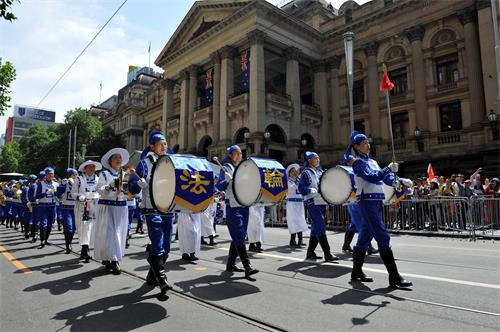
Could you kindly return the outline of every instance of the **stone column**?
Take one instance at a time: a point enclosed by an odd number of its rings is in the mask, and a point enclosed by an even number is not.
[[[188,151],[192,152],[196,152],[196,133],[194,125],[194,112],[197,106],[198,93],[197,88],[197,82],[199,66],[195,65],[191,65],[188,69],[190,78],[189,85],[189,99],[187,118],[188,129],[187,140],[187,145]]]
[[[364,50],[368,60],[368,79],[367,86],[368,94],[369,112],[370,130],[369,134],[375,139],[381,138],[380,125],[380,120],[381,116],[379,110],[379,89],[378,85],[379,81],[378,79],[377,56],[379,46],[377,42],[372,42],[364,46]]]
[[[167,132],[167,127],[168,117],[173,114],[173,108],[174,104],[173,95],[173,90],[175,85],[175,81],[170,79],[166,79],[163,81],[164,93],[162,111],[162,132],[165,136]]]
[[[314,92],[313,97],[314,103],[320,107],[322,118],[319,130],[319,144],[324,146],[329,144],[330,140],[329,130],[328,107],[327,91],[326,70],[326,65],[325,61],[320,60],[313,63],[312,67],[314,75]]]
[[[188,148],[188,125],[189,103],[189,89],[190,77],[188,71],[184,71],[180,73],[181,93],[180,114],[179,137],[179,141],[178,143],[181,151],[186,151]]]
[[[265,89],[265,68],[264,49],[265,33],[257,30],[248,33],[248,40],[250,44],[250,83],[249,90],[249,117],[248,126],[251,133],[263,132],[265,128],[264,128],[266,100]]]
[[[422,46],[422,41],[425,31],[422,26],[417,26],[407,31],[407,37],[411,44],[412,50],[413,80],[415,100],[416,126],[422,131],[429,131],[429,122],[428,124],[429,117],[427,107],[425,73]]]
[[[490,1],[482,1],[476,2],[476,6],[478,13],[478,28],[480,45],[483,82],[485,101],[486,113],[489,113],[489,110],[493,110],[498,114],[500,111],[500,103],[496,102],[498,91],[499,78],[497,77],[496,66],[496,62],[491,60],[495,58],[495,47],[494,28],[492,18],[492,10]],[[497,12],[499,7],[497,4]]]
[[[463,9],[457,13],[458,17],[464,28],[466,61],[467,65],[467,70],[468,84],[471,102],[470,103],[471,125],[478,125],[485,118],[486,114],[484,103],[484,95],[481,64],[480,53],[480,46],[478,42],[478,33],[476,23],[476,12],[474,6]]]
[[[340,115],[341,103],[339,79],[340,56],[334,56],[329,59],[331,82],[331,92],[332,118],[331,133],[330,137],[331,139],[330,144],[342,144],[341,129],[341,120]]]
[[[219,118],[220,124],[220,136],[219,140],[226,141],[226,144],[231,142],[232,137],[228,130],[229,130],[228,118],[227,113],[227,108],[229,96],[234,93],[234,83],[233,62],[233,58],[235,54],[235,49],[229,46],[225,46],[219,51],[221,58],[220,93],[220,101],[219,106],[220,114]]]
[[[213,84],[213,92],[212,115],[213,140],[214,146],[218,143],[220,139],[220,106],[221,76],[221,58],[219,52],[215,52],[211,54],[211,59],[214,66],[214,72],[212,84]]]
[[[294,47],[290,47],[284,50],[284,55],[286,59],[286,93],[290,96],[292,105],[292,115],[290,127],[290,135],[289,140],[300,140],[301,130],[301,102],[300,87],[299,64],[298,57],[299,59],[299,49]]]

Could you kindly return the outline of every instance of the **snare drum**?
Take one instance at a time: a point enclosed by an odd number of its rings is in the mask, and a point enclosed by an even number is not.
[[[276,204],[282,201],[286,197],[288,190],[288,180],[285,168],[277,160],[251,157],[242,161],[237,167],[233,175],[232,190],[237,203],[242,206],[248,207],[255,205],[266,206]]]
[[[319,192],[324,200],[329,204],[334,205],[349,203],[356,203],[356,194],[354,173],[353,172],[352,167],[346,166],[338,165],[327,170],[320,176]]]
[[[193,156],[181,155],[166,155],[160,157],[154,165],[152,169],[149,187],[152,206],[157,210],[163,213],[172,212],[198,213],[203,211],[208,208],[214,199],[214,175],[209,163],[206,159]]]

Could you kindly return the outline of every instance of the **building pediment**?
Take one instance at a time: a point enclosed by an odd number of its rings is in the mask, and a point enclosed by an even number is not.
[[[187,14],[157,58],[155,62],[160,67],[163,61],[172,53],[178,50],[199,37],[219,24],[227,18],[231,16],[237,11],[251,2],[247,0],[205,0],[195,2]]]

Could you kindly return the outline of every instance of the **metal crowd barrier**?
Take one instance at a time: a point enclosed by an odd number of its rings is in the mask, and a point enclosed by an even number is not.
[[[413,198],[401,201],[396,204],[384,206],[382,213],[386,228],[390,231],[397,232],[409,232],[435,234],[448,234],[464,236],[474,240],[478,237],[487,237],[500,236],[500,198],[491,196],[480,196],[471,198],[457,197],[436,197],[428,199]],[[328,207],[327,216],[327,229],[341,232],[345,231],[350,219],[346,206],[337,205]],[[266,208],[265,223],[267,227],[286,227],[286,203],[284,202],[275,206]],[[306,220],[310,221],[306,209]]]

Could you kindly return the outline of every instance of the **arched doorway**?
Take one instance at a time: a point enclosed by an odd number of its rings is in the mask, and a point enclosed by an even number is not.
[[[213,141],[211,137],[209,136],[204,136],[200,141],[198,145],[198,155],[202,157],[208,158],[208,149],[211,144],[212,146]]]
[[[176,154],[177,154],[180,148],[179,144],[175,144],[172,149],[173,153]]]
[[[274,159],[281,163],[283,162],[284,156],[284,151],[287,149],[281,150],[269,148],[270,143],[276,143],[286,145],[286,138],[285,133],[281,127],[275,124],[271,124],[266,127],[265,132],[265,140],[264,149],[268,151],[263,151],[269,158]]]

